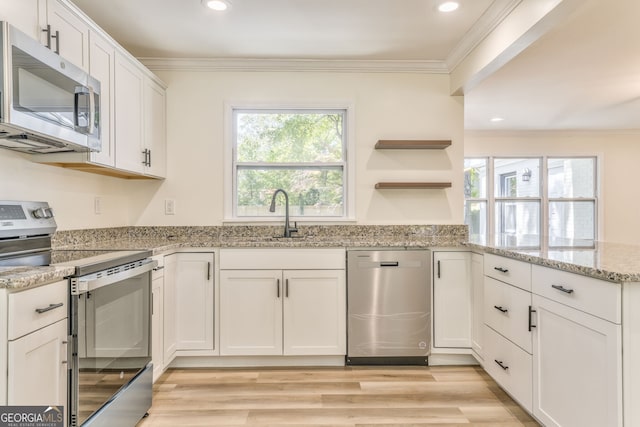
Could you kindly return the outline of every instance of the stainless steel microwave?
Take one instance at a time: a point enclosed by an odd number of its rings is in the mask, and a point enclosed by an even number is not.
[[[100,128],[100,82],[81,69],[6,22],[0,22],[0,147],[31,153],[45,153],[75,151],[101,151]]]

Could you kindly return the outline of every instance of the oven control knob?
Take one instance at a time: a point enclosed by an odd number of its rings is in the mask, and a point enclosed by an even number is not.
[[[44,208],[39,208],[33,211],[32,210],[32,215],[36,218],[40,219],[44,219],[53,218],[53,211],[51,208],[47,207],[46,208],[42,207]]]

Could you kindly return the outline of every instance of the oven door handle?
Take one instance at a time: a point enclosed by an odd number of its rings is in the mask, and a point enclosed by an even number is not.
[[[149,271],[158,266],[157,260],[146,259],[141,262],[137,261],[132,264],[140,264],[132,268],[123,268],[122,271],[118,271],[113,274],[107,275],[101,272],[79,277],[71,277],[70,280],[71,295],[79,295],[134,277]]]

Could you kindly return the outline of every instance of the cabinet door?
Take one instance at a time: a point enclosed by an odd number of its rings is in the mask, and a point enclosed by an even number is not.
[[[533,413],[545,426],[579,427],[622,426],[621,326],[536,295],[533,295],[533,305],[537,313],[534,332],[533,367]]]
[[[0,21],[6,21],[34,39],[39,40],[41,36],[38,14],[38,0],[0,0]]]
[[[8,381],[7,400],[8,405],[42,405],[61,406],[67,404],[67,318],[8,343]]]
[[[472,311],[471,318],[471,346],[476,355],[483,359],[483,329],[484,318],[483,314],[484,304],[484,274],[483,255],[473,253],[471,256],[471,283],[472,287],[471,298],[471,307]]]
[[[57,0],[47,0],[46,5],[46,22],[42,23],[42,27],[46,28],[47,24],[50,25],[52,37],[51,46],[52,51],[57,49],[61,56],[87,72],[89,69],[89,27],[85,21]],[[40,37],[45,45],[47,42],[47,37],[44,31]]]
[[[144,95],[144,110],[145,124],[144,131],[145,149],[148,150],[147,164],[145,170],[146,174],[163,178],[166,174],[166,121],[165,90],[160,86],[149,78],[145,78]]]
[[[284,333],[284,355],[346,355],[346,297],[345,274],[344,270],[298,270],[296,271],[284,271],[283,329]]]
[[[143,89],[144,79],[140,69],[121,54],[116,52],[115,69],[115,124],[116,164],[117,168],[139,173],[144,173],[143,134]]]
[[[220,355],[282,355],[282,303],[283,293],[282,272],[278,270],[220,270]]]
[[[177,350],[214,350],[214,253],[178,253],[176,261],[176,284],[175,289],[176,319],[176,332]]]
[[[174,359],[177,347],[177,339],[176,330],[177,326],[176,317],[176,281],[177,259],[177,254],[171,254],[164,257],[164,271],[163,320],[163,365],[168,366]]]
[[[434,319],[434,347],[455,348],[471,348],[471,278],[470,271],[471,265],[469,252],[434,252],[433,291]]]
[[[157,380],[163,371],[164,367],[163,360],[164,355],[163,334],[163,312],[164,278],[162,275],[154,275],[152,279],[152,302],[151,306],[152,314],[152,347],[153,377],[154,382]]]
[[[89,36],[90,46],[89,67],[89,71],[91,75],[100,81],[101,85],[100,102],[101,138],[102,148],[100,152],[93,152],[90,154],[92,162],[110,166],[115,166],[114,125],[114,95],[115,49],[113,45],[101,37],[95,31],[90,31]]]

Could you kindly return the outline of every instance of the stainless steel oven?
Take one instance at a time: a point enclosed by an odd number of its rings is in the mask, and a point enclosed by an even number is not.
[[[53,211],[46,202],[0,201],[0,266],[43,266],[52,264],[74,266],[75,272],[69,279],[69,293],[68,386],[68,426],[134,427],[151,407],[152,391],[151,336],[151,281],[150,272],[158,263],[150,259],[152,252],[147,250],[123,251],[51,250],[51,239],[56,227]]]
[[[149,258],[151,251],[122,251],[112,252],[81,259],[74,276],[70,278],[70,327],[72,347],[71,380],[69,411],[70,426],[134,426],[145,414],[151,405],[152,378],[151,349],[151,271],[158,263]],[[55,252],[54,256],[61,256],[60,252]]]

